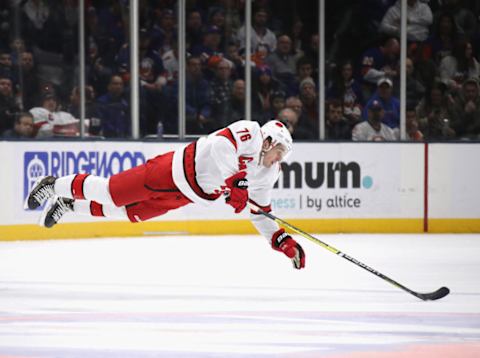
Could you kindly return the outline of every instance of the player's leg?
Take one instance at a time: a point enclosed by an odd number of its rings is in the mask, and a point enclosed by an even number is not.
[[[27,199],[27,207],[32,210],[44,204],[47,200],[56,196],[71,199],[85,199],[98,201],[107,204],[115,205],[110,194],[108,185],[109,179],[87,174],[74,174],[58,178],[51,176],[41,178],[36,182]]]
[[[151,194],[144,186],[146,169],[146,165],[141,165],[115,175],[109,178],[105,178],[93,175],[85,174],[75,174],[57,178],[50,176],[38,180],[31,191],[27,199],[27,207],[32,210],[40,206],[49,199],[58,196],[63,198],[93,201],[107,205],[115,206],[123,206],[132,203],[148,199]]]
[[[58,178],[54,185],[54,194],[58,196],[51,201],[44,211],[41,224],[48,227],[55,225],[65,213],[70,211],[97,216],[127,218],[132,222],[144,221],[163,214],[169,211],[191,203],[191,201],[182,194],[173,182],[171,166],[174,152],[169,152],[150,160],[145,164],[125,171],[115,175],[108,179],[82,174]],[[86,200],[91,204],[81,204]]]
[[[90,216],[116,218],[133,222],[141,222],[164,214],[171,210],[176,209],[191,203],[189,199],[179,193],[173,192],[166,192],[156,198],[120,207],[113,205],[106,205],[91,201],[70,199],[56,196],[49,201],[44,209],[40,218],[39,225],[50,228],[57,224],[64,215],[69,212],[73,212],[77,214]]]
[[[50,199],[43,211],[39,221],[40,225],[49,228],[57,224],[64,215],[69,212],[73,212],[76,214],[88,216],[103,217],[115,218],[123,220],[128,220],[129,218],[126,206],[118,207],[114,205],[107,205],[98,203],[93,201],[79,200],[55,196],[54,198]]]

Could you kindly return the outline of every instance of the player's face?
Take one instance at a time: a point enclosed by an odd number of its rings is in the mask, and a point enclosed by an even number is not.
[[[286,148],[282,145],[280,144],[275,146],[266,152],[263,159],[263,165],[268,168],[275,164],[275,163],[280,162],[284,158],[287,153],[287,152]]]

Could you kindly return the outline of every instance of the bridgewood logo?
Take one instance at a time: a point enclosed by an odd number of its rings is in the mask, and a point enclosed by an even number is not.
[[[61,176],[77,173],[88,173],[104,177],[108,177],[112,175],[147,162],[142,152],[114,151],[110,152],[100,151],[41,151],[37,152],[24,152],[24,200],[32,188],[37,179],[46,175]]]

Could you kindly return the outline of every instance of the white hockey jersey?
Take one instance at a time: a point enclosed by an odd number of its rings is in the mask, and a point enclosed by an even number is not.
[[[38,131],[36,137],[41,138],[56,136],[65,136],[70,137],[80,135],[80,120],[76,119],[71,113],[61,111],[51,112],[45,108],[41,107],[34,107],[29,111],[32,115],[34,120],[34,124]],[[87,131],[88,129],[89,119],[85,119],[85,125]]]
[[[181,192],[193,202],[202,205],[207,205],[221,196],[225,187],[225,179],[241,171],[246,171],[249,185],[249,200],[266,211],[270,211],[271,197],[271,191],[279,176],[280,166],[278,162],[268,168],[261,164],[261,153],[263,140],[259,123],[252,121],[242,120],[234,123],[175,151],[172,166],[172,173],[174,182]],[[270,241],[273,233],[279,229],[277,223],[263,216],[251,212],[251,219],[258,231]]]

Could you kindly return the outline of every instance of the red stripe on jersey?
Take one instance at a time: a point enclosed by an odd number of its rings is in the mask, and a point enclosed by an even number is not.
[[[71,192],[74,199],[78,199],[83,200],[85,199],[83,187],[85,179],[90,175],[88,174],[77,174],[74,178],[71,185]]]
[[[196,179],[195,162],[196,142],[192,142],[185,148],[183,162],[184,172],[188,183],[196,195],[206,200],[215,200],[222,194],[209,194],[205,193],[199,185]]]
[[[262,211],[267,212],[267,213],[272,211],[271,206],[271,204],[270,204],[266,206],[262,206],[257,203],[251,199],[249,199],[249,202],[253,203],[255,206],[259,207]],[[251,213],[254,214],[259,214],[256,211],[252,210],[251,209]]]
[[[98,203],[94,201],[91,201],[90,204],[90,211],[92,216],[105,216],[103,212],[103,205]]]
[[[43,121],[35,123],[34,122],[34,127],[39,128],[45,124],[49,123],[47,122],[49,121]]]
[[[237,149],[237,144],[235,139],[230,129],[228,128],[224,128],[224,129],[217,133],[216,135],[218,136],[222,136],[226,138],[231,142],[235,149],[236,151]]]

